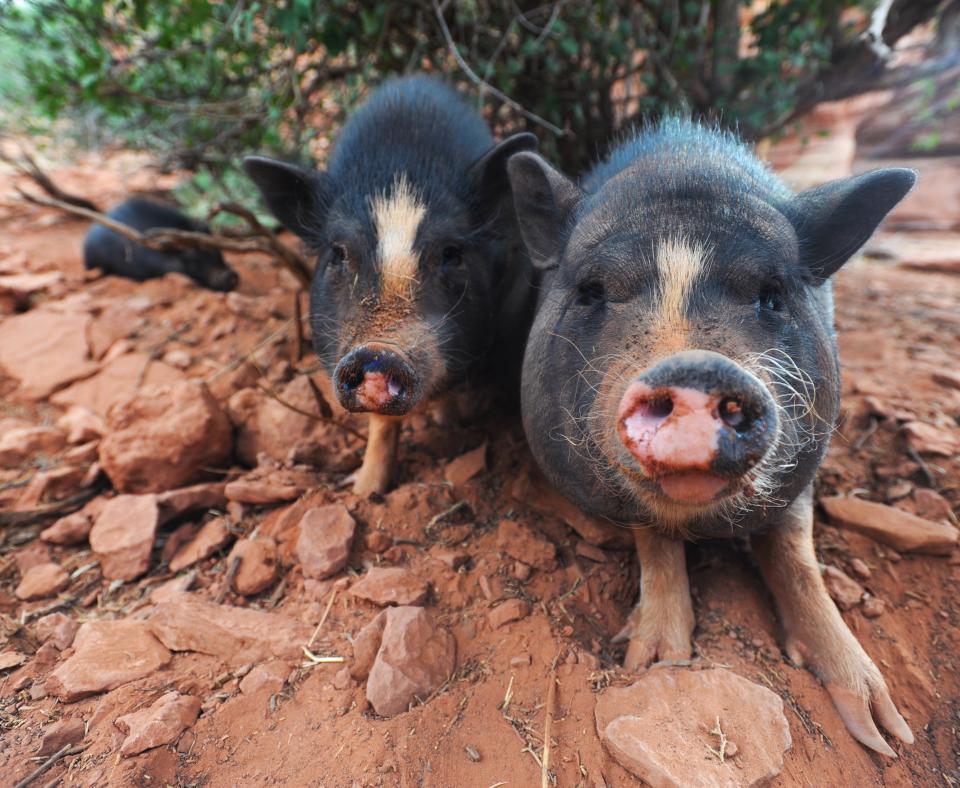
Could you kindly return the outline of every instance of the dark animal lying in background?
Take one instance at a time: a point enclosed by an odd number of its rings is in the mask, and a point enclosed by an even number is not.
[[[101,225],[95,225],[87,234],[84,241],[84,264],[87,269],[99,268],[105,273],[141,281],[161,277],[167,273],[178,272],[188,276],[202,286],[213,290],[226,291],[234,289],[238,282],[238,275],[226,264],[219,250],[193,249],[158,251],[146,248]],[[131,198],[111,210],[107,216],[140,232],[162,228],[209,233],[209,227],[186,216],[174,208],[142,198]]]
[[[531,152],[516,154],[508,164],[521,229],[534,262],[546,275],[524,362],[522,392],[524,425],[533,453],[553,483],[590,513],[633,526],[641,571],[640,601],[619,638],[629,643],[625,666],[639,669],[657,660],[690,658],[694,620],[682,539],[751,535],[754,555],[780,609],[789,657],[810,666],[821,677],[849,731],[866,746],[890,756],[895,753],[878,732],[876,722],[907,743],[914,737],[893,703],[882,674],[846,625],[823,584],[813,543],[813,481],[839,413],[840,383],[830,278],[867,240],[884,217],[911,188],[916,174],[906,169],[880,169],[794,195],[734,138],[685,121],[671,120],[623,143],[578,186]]]

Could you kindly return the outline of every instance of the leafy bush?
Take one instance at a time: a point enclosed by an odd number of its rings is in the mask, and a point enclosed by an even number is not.
[[[541,132],[545,149],[573,169],[592,159],[616,130],[640,119],[678,110],[739,127],[750,137],[773,131],[825,93],[819,81],[845,64],[876,67],[863,44],[870,3],[829,0],[774,0],[758,13],[741,0],[596,0],[561,0],[544,4],[511,0],[408,0],[404,2],[327,0],[149,2],[145,0],[9,0],[0,7],[5,64],[18,73],[0,78],[3,104],[51,118],[97,116],[96,127],[121,143],[157,150],[164,164],[221,171],[245,151],[268,150],[301,157],[323,153],[314,142],[340,120],[343,110],[363,95],[365,86],[389,75],[421,68],[449,74],[473,91],[499,131],[524,127]],[[888,45],[936,12],[936,1],[894,0],[883,38]],[[19,41],[15,57],[9,57],[6,41]]]

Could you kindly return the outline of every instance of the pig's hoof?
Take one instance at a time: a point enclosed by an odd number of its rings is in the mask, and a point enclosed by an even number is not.
[[[629,642],[623,666],[628,670],[636,670],[646,667],[655,662],[665,660],[674,661],[689,660],[692,654],[692,643],[691,636],[694,624],[691,610],[689,616],[681,615],[672,618],[644,615],[639,604],[631,613],[626,626],[612,639],[614,643]]]
[[[860,688],[852,689],[839,683],[826,682],[826,687],[840,716],[851,735],[864,745],[883,755],[893,758],[898,756],[880,734],[876,722],[880,723],[889,732],[908,744],[914,743],[914,737],[909,727],[893,703],[883,678],[871,662],[869,674],[860,676]]]

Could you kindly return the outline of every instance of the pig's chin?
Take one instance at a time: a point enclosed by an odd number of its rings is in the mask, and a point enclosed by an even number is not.
[[[728,480],[708,472],[698,471],[687,471],[663,475],[654,482],[659,488],[660,492],[673,503],[683,506],[701,507],[712,504],[725,497],[725,491],[729,491],[730,485]]]

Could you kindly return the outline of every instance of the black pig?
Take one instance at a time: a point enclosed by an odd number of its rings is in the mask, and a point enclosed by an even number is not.
[[[617,639],[629,642],[625,666],[633,669],[660,659],[689,659],[694,620],[681,540],[750,534],[759,566],[777,602],[787,634],[786,651],[793,660],[806,662],[822,679],[849,730],[862,744],[892,756],[874,721],[908,743],[913,735],[894,705],[879,670],[848,629],[826,591],[814,553],[812,483],[839,412],[840,386],[830,276],[850,258],[915,182],[915,173],[906,169],[877,170],[794,195],[733,136],[673,118],[622,143],[578,185],[529,152],[518,154],[508,164],[523,238],[545,279],[523,364],[522,401],[525,430],[536,459],[553,482],[589,513],[633,526],[642,573],[639,603]]]
[[[415,76],[387,81],[355,112],[341,132],[325,171],[310,170],[260,157],[250,157],[243,164],[279,220],[304,240],[318,259],[310,294],[310,320],[315,351],[331,375],[339,402],[352,412],[369,412],[369,438],[363,463],[353,483],[358,494],[386,491],[393,473],[401,419],[436,399],[483,362],[498,335],[515,333],[528,293],[530,268],[515,222],[505,164],[511,153],[536,147],[534,136],[520,133],[496,145],[485,123],[453,90],[434,78]]]
[[[238,283],[237,274],[226,264],[219,250],[189,249],[170,251],[159,251],[146,248],[101,225],[95,225],[86,235],[83,246],[84,262],[87,269],[99,268],[105,273],[142,281],[174,272],[182,273],[206,288],[221,291],[232,291]],[[174,208],[143,198],[131,198],[111,210],[107,216],[140,232],[162,228],[209,233],[209,228],[201,222],[194,221]]]

